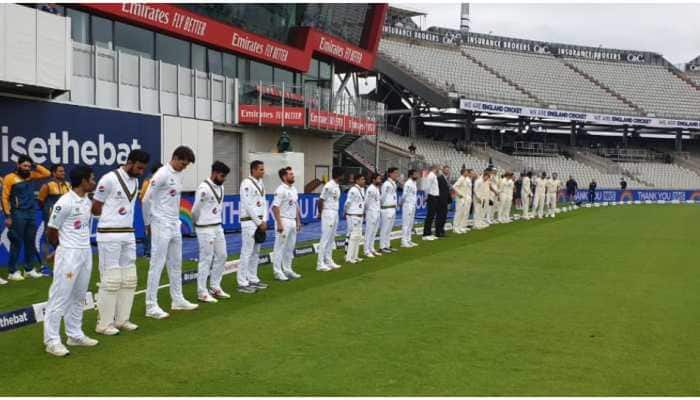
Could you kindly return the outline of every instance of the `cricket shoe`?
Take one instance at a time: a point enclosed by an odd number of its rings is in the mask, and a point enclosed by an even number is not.
[[[212,288],[214,289],[210,289],[210,294],[214,297],[218,299],[227,299],[231,298],[231,296],[220,288]]]
[[[249,285],[247,286],[238,286],[236,290],[240,293],[247,294],[252,294],[256,293],[257,290],[253,287]]]
[[[248,284],[257,290],[263,290],[268,288],[268,285],[265,283],[261,281],[257,282],[251,282]]]
[[[125,321],[125,322],[118,324],[114,326],[121,331],[121,330],[128,331],[133,331],[138,330],[139,326],[129,321]]]
[[[0,279],[0,285],[5,285],[9,282],[8,281],[1,278]]]
[[[339,269],[343,266],[338,264],[333,261],[331,261],[331,263],[329,265],[330,268],[335,269]]]
[[[207,292],[203,293],[198,294],[198,301],[206,303],[218,303],[218,300],[212,296]]]
[[[274,274],[274,279],[280,281],[287,281],[290,279],[284,274]]]
[[[14,273],[9,274],[7,279],[10,281],[22,281],[25,279],[19,271],[15,271]]]
[[[365,257],[370,258],[375,258],[375,256],[371,253],[365,253]]]
[[[60,342],[56,343],[50,344],[46,346],[46,352],[50,354],[58,357],[62,357],[66,356],[70,354],[70,351],[61,343]]]
[[[95,329],[95,332],[99,334],[107,336],[112,336],[117,335],[121,332],[117,328],[111,325],[101,326],[102,325],[97,325]]]
[[[332,270],[333,269],[326,265],[320,265],[322,266],[317,266],[316,270],[322,272],[327,272]]]
[[[54,276],[53,275],[53,273],[50,267],[46,265],[44,265],[43,267],[42,265],[41,271],[40,269],[42,275],[48,277]]]
[[[423,236],[422,240],[426,241],[430,241],[437,240],[437,237],[433,236],[434,235],[430,235],[428,236]]]
[[[194,310],[198,308],[198,304],[195,304],[188,301],[184,299],[182,299],[182,300],[174,302],[171,303],[171,310],[182,311],[189,311]]]
[[[149,318],[160,320],[168,318],[170,314],[161,309],[159,306],[155,306],[151,308],[147,308],[145,316]]]
[[[382,256],[382,253],[376,250],[372,250],[372,252],[375,256],[379,257]]]
[[[84,347],[93,347],[98,345],[99,341],[86,336],[81,336],[83,337],[75,338],[69,337],[67,340],[67,345],[69,346]]]
[[[403,243],[399,246],[402,248],[409,248],[414,247],[411,244],[407,243]]]
[[[391,254],[392,252],[391,250],[387,248],[382,248],[384,249],[380,249],[381,252],[385,254]]]
[[[34,269],[32,269],[29,271],[24,272],[24,278],[29,278],[36,279],[44,277],[44,275]]]
[[[290,279],[299,279],[303,276],[300,274],[299,274],[294,271],[288,271],[284,274]]]

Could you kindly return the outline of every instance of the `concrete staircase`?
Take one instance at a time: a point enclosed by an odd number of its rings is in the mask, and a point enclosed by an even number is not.
[[[678,153],[671,153],[673,157],[673,162],[678,165],[688,169],[694,172],[700,176],[700,159],[692,157],[686,157]]]
[[[564,147],[564,150],[570,154],[574,160],[578,161],[607,174],[617,174],[625,177],[633,183],[640,183],[647,187],[653,187],[654,185],[640,178],[635,174],[616,163],[605,158],[597,155],[582,148]]]
[[[473,156],[487,161],[491,160],[497,168],[502,168],[500,169],[511,171],[517,174],[524,170],[525,168],[524,164],[519,160],[507,154],[498,151],[490,147],[483,148],[479,147],[471,147],[469,153]]]

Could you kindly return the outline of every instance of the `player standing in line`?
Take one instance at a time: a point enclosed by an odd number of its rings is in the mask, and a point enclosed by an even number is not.
[[[99,316],[95,331],[100,334],[111,336],[118,334],[121,330],[128,331],[136,330],[139,326],[129,321],[138,279],[136,265],[136,245],[134,231],[134,209],[139,189],[138,177],[142,176],[150,158],[148,153],[139,149],[130,151],[126,164],[106,174],[99,180],[92,204],[92,214],[99,217],[96,240],[98,245],[100,282],[98,301]]]
[[[547,177],[546,172],[542,172],[542,176],[535,178],[535,190],[533,204],[533,213],[536,213],[538,219],[542,219],[543,215],[545,199]]]
[[[493,224],[498,223],[496,214],[500,207],[500,200],[498,195],[500,190],[500,178],[496,175],[496,170],[492,169],[490,172],[489,187],[490,191],[489,196],[489,203],[487,215],[487,224]]]
[[[335,263],[332,257],[339,216],[338,214],[339,208],[340,188],[337,181],[344,175],[342,169],[335,167],[332,171],[332,179],[327,182],[323,187],[319,199],[318,207],[321,220],[321,238],[318,248],[317,267],[317,271],[327,272],[333,269],[341,268],[341,265]]]
[[[380,216],[381,212],[380,197],[381,197],[380,188],[382,184],[382,176],[376,173],[371,175],[370,184],[366,191],[365,200],[365,219],[366,221],[365,234],[364,253],[366,257],[370,258],[383,255],[374,248],[374,244],[380,225]]]
[[[264,162],[255,159],[250,165],[250,176],[244,179],[240,185],[240,206],[241,236],[242,240],[239,267],[237,274],[237,289],[240,293],[251,294],[257,291],[266,289],[268,285],[261,281],[258,275],[259,253],[262,244],[255,240],[256,233],[267,233],[268,210],[263,179],[265,172]]]
[[[528,220],[532,217],[529,210],[531,202],[532,192],[531,183],[532,171],[526,173],[526,175],[522,177],[522,187],[521,191],[522,211],[522,218]]]
[[[414,169],[408,170],[408,178],[404,184],[401,202],[402,216],[402,234],[401,247],[415,247],[419,245],[412,241],[413,229],[415,221],[415,217],[417,200],[417,181],[419,177],[419,172]]]
[[[561,186],[561,183],[558,177],[557,173],[553,173],[551,178],[547,180],[546,192],[546,196],[547,216],[551,218],[555,218],[557,203],[557,198],[558,192]]]
[[[456,209],[454,219],[454,232],[458,234],[466,233],[470,230],[467,226],[472,200],[472,169],[462,169],[461,175],[457,180],[453,187],[456,194]]]
[[[296,242],[297,234],[301,229],[301,217],[298,202],[298,190],[294,187],[295,179],[294,173],[291,167],[279,169],[278,174],[282,182],[276,190],[272,205],[272,209],[275,220],[276,230],[276,234],[274,246],[274,251],[273,268],[275,279],[282,281],[301,278],[301,275],[295,272],[292,268],[292,264]]]
[[[511,221],[510,215],[513,204],[514,184],[513,178],[514,174],[510,171],[505,173],[501,181],[499,197],[500,197],[500,203],[499,218],[500,222],[505,223],[510,223]]]
[[[79,166],[70,171],[71,191],[63,195],[55,204],[49,222],[47,233],[47,241],[56,248],[53,281],[50,288],[44,321],[44,342],[47,353],[57,356],[69,355],[69,351],[62,343],[60,333],[61,320],[64,320],[68,346],[84,346],[89,347],[97,345],[98,341],[85,335],[82,329],[83,304],[88,288],[92,267],[92,254],[90,242],[91,220],[91,202],[87,195],[95,189],[95,180],[91,168]]]
[[[151,184],[143,198],[143,213],[146,229],[150,231],[152,243],[152,256],[150,261],[147,284],[146,301],[146,317],[157,319],[163,319],[170,316],[158,304],[158,289],[162,272],[166,264],[170,284],[169,288],[172,301],[171,306],[172,310],[195,310],[199,305],[191,303],[185,299],[182,293],[182,247],[181,224],[179,217],[180,207],[180,200],[183,182],[182,171],[191,163],[195,162],[194,152],[188,147],[179,145],[174,151],[170,161],[158,170],[151,179]]]
[[[477,178],[474,184],[474,229],[484,229],[488,227],[488,225],[484,219],[489,195],[490,187],[489,181],[490,177],[490,173],[488,169],[483,172],[483,174]]]
[[[348,250],[346,254],[345,261],[349,263],[354,264],[362,260],[359,256],[359,248],[362,242],[362,231],[365,208],[365,188],[366,178],[362,175],[357,175],[354,180],[354,185],[349,189],[344,207],[349,240],[348,243]]]
[[[390,167],[387,172],[387,178],[381,188],[380,202],[381,206],[380,248],[380,252],[387,254],[398,250],[391,248],[390,243],[390,235],[395,221],[397,201],[397,192],[396,181],[399,175],[398,169],[394,167]]]
[[[199,248],[198,272],[197,277],[197,296],[199,301],[207,303],[215,303],[220,299],[227,299],[231,296],[220,287],[227,255],[226,241],[222,225],[224,192],[223,185],[230,170],[227,165],[217,160],[212,164],[210,177],[204,180],[199,186],[195,195],[195,199],[192,209],[192,217],[196,232]],[[210,289],[208,289],[207,280],[209,280]]]
[[[162,167],[162,163],[156,162],[151,168],[150,173],[152,174],[146,179],[144,179],[139,194],[139,199],[143,204],[143,199],[150,185],[151,180],[155,173]],[[145,230],[145,235],[143,243],[143,251],[145,257],[150,258],[151,252],[151,239],[149,230]]]
[[[55,164],[50,167],[51,179],[41,187],[38,196],[38,202],[39,206],[42,211],[42,218],[44,225],[45,231],[48,225],[48,221],[55,203],[62,195],[70,191],[70,185],[65,178],[65,167],[61,164]],[[48,266],[48,260],[53,258],[53,250],[47,249],[47,254],[43,259],[44,265],[41,272],[45,275],[50,275],[51,272]]]

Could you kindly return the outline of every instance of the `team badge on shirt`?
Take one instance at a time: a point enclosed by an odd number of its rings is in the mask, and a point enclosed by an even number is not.
[[[99,186],[97,190],[99,191],[97,192],[104,192],[105,190],[105,189],[104,185],[100,185],[102,186]]]
[[[218,210],[216,207],[212,209],[212,213],[215,214],[216,214]]]
[[[168,192],[172,197],[176,196],[177,192],[175,189],[170,189],[170,191]]]
[[[121,215],[126,215],[127,213],[127,212],[126,208],[122,207],[120,209],[119,207],[118,213]]]
[[[79,220],[75,220],[73,224],[74,228],[74,229],[78,230],[81,229],[82,225],[81,221]]]

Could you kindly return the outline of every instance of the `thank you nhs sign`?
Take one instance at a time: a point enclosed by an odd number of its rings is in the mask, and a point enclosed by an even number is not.
[[[150,153],[158,161],[160,153],[160,117],[156,116],[58,103],[3,97],[0,100],[0,176],[14,170],[18,155],[27,154],[37,163],[48,165],[61,163],[67,166],[84,165],[91,166],[99,176],[125,162],[130,150],[142,149]]]

